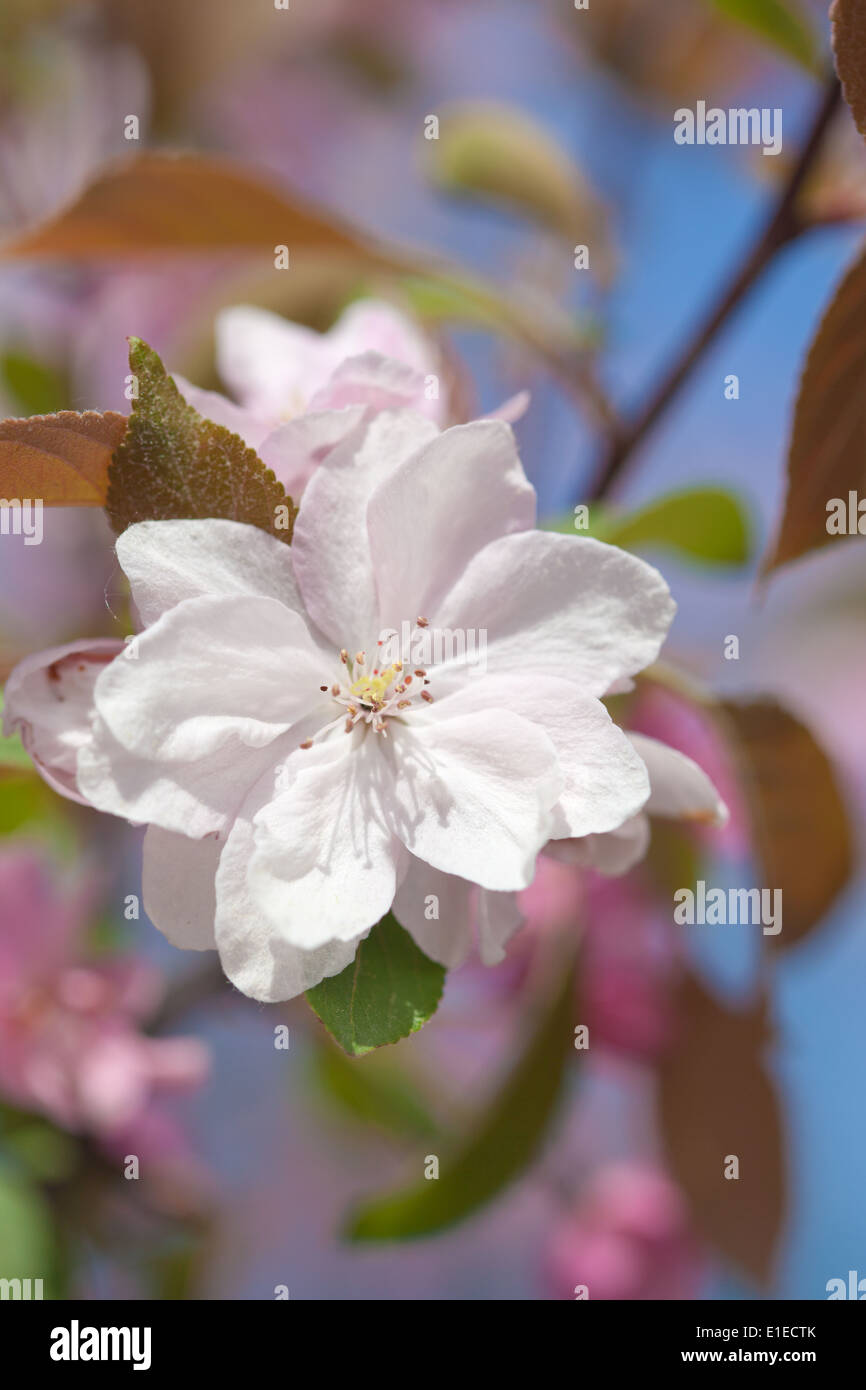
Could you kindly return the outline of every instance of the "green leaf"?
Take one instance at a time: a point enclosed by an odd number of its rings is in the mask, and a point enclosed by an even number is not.
[[[742,502],[726,490],[709,486],[673,492],[630,514],[619,516],[608,513],[595,532],[598,538],[627,549],[658,547],[672,550],[705,564],[739,566],[747,562],[750,550],[748,520]]]
[[[418,1030],[434,1013],[441,998],[445,975],[444,968],[427,957],[392,915],[388,913],[358,947],[354,961],[337,976],[324,980],[306,993],[307,1001],[346,1053],[359,1056],[385,1044],[394,1043]]]
[[[574,1028],[577,1015],[572,967],[560,970],[525,1048],[472,1135],[459,1146],[441,1154],[438,1179],[424,1179],[400,1191],[362,1203],[348,1218],[346,1233],[354,1241],[400,1240],[430,1235],[473,1214],[525,1170],[537,1154],[554,1115],[569,1057],[573,1057]]]
[[[576,528],[573,513],[544,522],[544,528],[567,534],[589,536],[629,550],[664,549],[705,565],[740,566],[748,561],[750,553],[750,527],[745,507],[739,499],[726,490],[714,487],[698,487],[672,492],[633,512],[620,514],[598,503],[589,504],[587,524]]]
[[[0,1174],[0,1278],[13,1279],[52,1279],[55,1267],[55,1257],[49,1212],[38,1188],[8,1169],[1,1169]]]
[[[23,416],[41,416],[69,409],[69,395],[68,386],[62,375],[53,368],[21,352],[9,351],[0,358],[0,380],[13,397]]]
[[[126,434],[114,455],[109,471],[106,511],[118,534],[135,522],[148,519],[220,517],[254,525],[290,544],[296,507],[274,475],[238,436],[199,415],[184,400],[156,353],[140,339],[130,338],[129,363],[139,389]]]
[[[371,1126],[402,1138],[429,1139],[438,1132],[438,1126],[418,1093],[417,1085],[403,1069],[395,1055],[380,1052],[361,1068],[342,1052],[324,1040],[314,1058],[314,1077],[319,1087],[328,1100],[343,1113],[366,1126]]]
[[[821,67],[818,41],[812,25],[800,8],[789,0],[709,0],[713,7],[727,17],[754,32],[770,45],[813,73],[819,72]]]
[[[571,242],[579,241],[588,244],[601,262],[606,242],[606,213],[579,171],[548,130],[517,108],[502,102],[470,101],[448,106],[439,113],[439,138],[424,144],[425,165],[433,182],[448,193],[487,199],[551,228]]]

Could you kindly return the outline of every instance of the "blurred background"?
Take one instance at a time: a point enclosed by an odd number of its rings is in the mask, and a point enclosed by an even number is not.
[[[841,539],[760,580],[758,566],[780,523],[792,415],[804,359],[826,306],[862,238],[866,157],[849,111],[839,102],[797,196],[800,220],[699,351],[687,348],[752,251],[833,86],[826,5],[734,6],[712,0],[606,0],[579,11],[570,0],[291,0],[203,0],[96,3],[8,0],[0,17],[0,230],[9,243],[57,215],[108,169],[134,165],[146,151],[180,150],[222,160],[413,262],[404,270],[311,253],[285,274],[274,270],[272,248],[151,247],[133,224],[120,255],[0,256],[0,408],[7,417],[70,409],[125,410],[126,336],[146,338],[171,369],[215,389],[214,318],[222,306],[253,302],[324,332],[355,298],[386,298],[419,324],[448,384],[451,419],[468,419],[527,389],[532,401],[514,430],[544,518],[569,528],[575,504],[597,505],[610,537],[645,553],[662,569],[679,604],[664,681],[641,683],[623,717],[693,755],[715,777],[733,812],[722,833],[656,823],[648,861],[622,880],[547,865],[526,895],[527,925],[496,970],[470,965],[450,975],[440,1010],[418,1036],[356,1062],[338,1051],[302,1000],[284,1008],[252,1004],[163,940],[140,911],[140,832],[55,796],[14,741],[4,743],[0,803],[0,1275],[46,1275],[46,1297],[263,1299],[518,1299],[572,1298],[579,1283],[605,1299],[826,1298],[827,1281],[866,1269],[865,1128],[859,1090],[866,1036],[862,832],[866,795],[864,547]],[[471,1143],[518,1059],[533,1046],[533,1010],[545,988],[545,942],[571,924],[582,942],[574,1023],[590,1027],[590,1050],[569,1049],[556,1113],[536,1120],[530,1094],[513,1090],[484,1162],[540,1129],[523,1169],[451,1228],[414,1241],[349,1241],[342,1232],[353,1205],[419,1176],[425,1156]],[[24,654],[80,637],[119,636],[111,533],[101,511],[48,511],[43,545],[0,539],[0,662],[4,677]],[[790,885],[790,929],[775,942],[743,927],[685,933],[671,922],[670,887],[702,877],[715,883]],[[673,111],[707,105],[782,109],[784,150],[675,144]],[[606,477],[617,436],[606,411],[631,422],[680,359],[683,381]],[[707,1181],[698,1131],[714,1153],[749,1152],[737,1216]],[[688,498],[682,515],[657,504],[673,492]],[[142,1160],[137,1182],[123,1172],[129,1154]],[[794,908],[797,883],[812,910]],[[562,1064],[537,1051],[537,1068]]]

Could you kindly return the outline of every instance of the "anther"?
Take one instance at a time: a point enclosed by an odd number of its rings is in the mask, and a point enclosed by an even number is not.
[[[421,694],[421,698],[427,702],[432,704],[434,697],[427,691],[422,689]]]
[[[335,683],[331,687],[331,694],[336,697],[340,694],[340,690],[341,688],[339,684]],[[322,687],[323,691],[326,687]]]
[[[425,617],[419,615],[416,619],[416,625],[422,628],[427,628],[429,625],[429,620]]]
[[[310,748],[314,745],[312,739],[308,739],[300,744],[299,747],[305,750]]]

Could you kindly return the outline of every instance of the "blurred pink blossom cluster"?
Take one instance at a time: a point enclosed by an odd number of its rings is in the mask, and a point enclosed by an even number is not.
[[[41,854],[29,846],[9,846],[0,855],[0,1091],[9,1104],[45,1115],[67,1131],[92,1137],[110,1155],[136,1153],[142,1165],[172,1163],[186,1154],[186,1136],[164,1103],[169,1096],[200,1087],[208,1073],[208,1051],[198,1039],[147,1037],[141,1027],[159,1003],[162,988],[160,973],[131,956],[91,955],[84,936],[94,907],[92,891],[67,891],[57,882]]]

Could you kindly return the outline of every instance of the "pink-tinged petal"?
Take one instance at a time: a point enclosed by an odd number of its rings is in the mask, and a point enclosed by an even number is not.
[[[295,527],[291,550],[298,584],[307,610],[316,626],[340,649],[364,647],[379,631],[374,575],[367,528],[367,506],[374,488],[437,434],[436,427],[413,411],[384,412],[363,423],[330,453],[309,482]]]
[[[493,893],[480,890],[478,896],[477,913],[478,953],[482,964],[486,966],[499,965],[505,958],[507,945],[511,938],[523,925],[525,920],[519,904],[518,894],[512,893]]]
[[[383,808],[394,831],[412,853],[438,869],[469,879],[496,893],[522,889],[532,880],[537,853],[548,838],[554,821],[553,810],[563,786],[555,750],[546,733],[538,726],[507,711],[497,711],[494,719],[488,711],[432,722],[413,721],[401,728],[392,723],[393,735],[382,759],[390,763],[392,782]]]
[[[23,996],[30,987],[44,988],[66,961],[85,920],[84,905],[77,894],[70,896],[61,895],[39,854],[32,848],[14,845],[6,848],[0,857],[0,903],[2,907],[2,929],[0,933],[0,1017]]]
[[[324,341],[334,367],[347,358],[351,358],[368,351],[407,365],[423,376],[439,371],[438,355],[428,339],[408,316],[386,301],[367,299],[351,303],[325,336]]]
[[[158,763],[191,762],[211,756],[233,739],[250,748],[264,747],[321,704],[322,656],[309,637],[302,619],[274,598],[244,596],[191,598],[169,610],[128,647],[123,657],[104,669],[94,688],[94,704],[109,735],[130,752]]]
[[[296,997],[326,978],[341,972],[353,960],[359,940],[332,941],[316,950],[303,950],[289,943],[282,932],[262,912],[250,889],[249,866],[256,848],[252,819],[273,795],[273,778],[263,778],[253,791],[234,822],[221,855],[216,880],[216,939],[222,966],[230,980],[245,995],[264,1002],[278,1002]]]
[[[172,377],[185,401],[204,418],[224,427],[240,437],[250,447],[257,450],[273,426],[270,418],[253,415],[219,393],[198,388],[176,373]]]
[[[216,948],[214,923],[216,910],[215,878],[224,841],[219,835],[212,835],[194,840],[185,835],[171,833],[151,824],[147,830],[143,843],[142,884],[143,906],[150,920],[176,948],[194,950],[211,950]]]
[[[313,411],[332,411],[355,405],[361,405],[375,411],[390,409],[411,408],[427,414],[424,407],[430,404],[425,398],[425,379],[420,373],[403,363],[371,351],[366,351],[357,356],[348,358],[338,366],[324,386],[314,394],[309,403],[309,409]]]
[[[476,554],[493,541],[516,532],[527,532],[535,523],[535,493],[523,472],[510,427],[499,421],[478,421],[449,429],[428,443],[380,484],[370,499],[367,516],[382,627],[399,630],[403,620],[413,624],[418,614],[433,617],[454,582]]]
[[[279,763],[283,746],[294,749],[298,741],[290,734],[258,749],[247,746],[235,733],[205,757],[198,757],[186,762],[161,762],[144,753],[134,753],[114,739],[103,721],[95,719],[91,742],[79,752],[78,777],[82,792],[97,809],[139,824],[157,825],[165,830],[196,839],[229,829],[237,809],[250,788],[264,773]]]
[[[149,1078],[152,1086],[175,1092],[185,1092],[202,1084],[208,1077],[210,1070],[210,1056],[207,1046],[198,1039],[191,1037],[150,1038],[147,1042],[147,1055]]]
[[[455,969],[464,963],[472,947],[476,907],[477,887],[465,879],[445,873],[410,855],[408,867],[394,899],[393,910],[398,921],[411,935],[421,950],[432,959],[449,969]]]
[[[261,459],[272,470],[294,501],[298,502],[314,472],[337,445],[362,423],[367,409],[361,405],[306,413],[271,430],[262,442],[258,452]]]
[[[267,596],[278,600],[297,613],[304,611],[296,586],[289,547],[257,527],[223,519],[177,520],[136,522],[117,539],[116,548],[119,561],[130,582],[134,601],[144,626],[152,624],[168,610],[183,601],[196,597]]]
[[[535,673],[565,676],[589,695],[602,696],[616,679],[639,672],[655,660],[676,609],[663,577],[651,566],[624,551],[589,538],[571,537],[540,531],[529,531],[495,540],[472,559],[439,609],[424,615],[439,628],[487,631],[487,667],[492,672],[531,668]]]
[[[335,364],[321,334],[260,308],[241,305],[225,309],[218,314],[216,322],[216,355],[219,376],[246,411],[274,422],[302,412],[314,391],[324,382]]]
[[[585,695],[568,680],[519,672],[479,677],[432,705],[427,718],[434,722],[451,718],[454,714],[486,711],[496,719],[500,710],[507,710],[542,727],[556,750],[564,784],[557,808],[552,838],[583,836],[615,829],[645,805],[651,786],[643,763],[630,742],[599,701]]]
[[[650,838],[650,826],[648,817],[640,812],[615,829],[604,833],[586,835],[580,838],[553,840],[545,848],[544,854],[564,864],[595,870],[610,877],[617,877],[626,873],[646,855]]]
[[[24,746],[46,782],[67,798],[86,804],[87,800],[76,783],[77,752],[89,741],[95,682],[108,664],[124,651],[124,643],[113,639],[96,639],[53,648],[26,658],[15,667],[5,687],[3,726],[7,736],[19,731]]]
[[[507,423],[512,424],[522,418],[528,409],[531,402],[531,395],[529,391],[522,390],[509,398],[484,418],[501,420]]]
[[[354,940],[374,925],[391,907],[405,856],[401,843],[387,823],[381,804],[381,770],[376,736],[358,731],[293,755],[286,767],[286,787],[254,816],[255,848],[248,870],[251,895],[282,940],[309,952],[334,941]]]
[[[719,826],[724,825],[727,819],[727,809],[709,777],[691,758],[655,739],[642,734],[632,733],[628,737],[648,769],[651,791],[646,809],[652,814],[671,818],[704,821]]]

